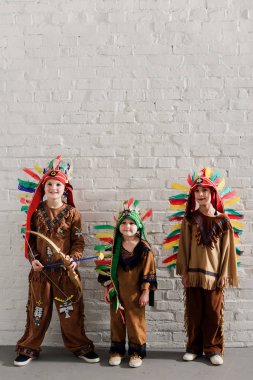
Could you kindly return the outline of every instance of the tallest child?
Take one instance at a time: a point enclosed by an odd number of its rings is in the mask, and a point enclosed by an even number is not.
[[[241,219],[242,215],[233,209],[231,205],[237,202],[240,198],[235,196],[236,192],[229,187],[225,187],[225,179],[217,172],[207,167],[187,177],[187,181],[190,187],[176,183],[172,184],[173,188],[185,192],[172,196],[169,200],[172,209],[179,211],[170,216],[169,221],[180,221],[176,224],[171,226],[171,232],[164,241],[164,249],[173,249],[173,254],[164,260],[170,270],[176,265],[176,273],[182,276],[185,298],[185,324],[188,341],[183,360],[191,361],[202,355],[203,352],[213,365],[223,365],[224,343],[223,319],[224,311],[224,287],[229,286],[238,287],[237,256],[243,253],[234,245],[238,243],[242,230],[243,224],[236,219]]]
[[[38,357],[41,349],[41,345],[51,320],[53,304],[54,300],[59,317],[63,340],[66,348],[79,358],[91,363],[99,362],[99,358],[95,352],[92,341],[87,338],[84,329],[84,313],[83,296],[80,285],[80,274],[76,271],[77,263],[73,260],[81,258],[84,248],[84,240],[81,232],[81,220],[79,211],[74,206],[72,187],[68,177],[70,166],[63,162],[60,155],[55,160],[51,161],[42,178],[28,168],[23,170],[39,182],[37,186],[32,182],[19,181],[19,189],[32,192],[32,189],[36,187],[32,200],[27,202],[23,197],[23,203],[30,203],[27,215],[25,246],[25,254],[32,266],[29,276],[29,290],[27,308],[27,319],[25,332],[23,336],[17,343],[17,356],[14,362],[15,366],[23,366],[27,364],[33,359]],[[63,260],[54,253],[54,244],[66,255],[63,266],[57,266],[51,265]],[[35,235],[31,231],[35,231],[41,236]],[[62,200],[65,194],[66,201]],[[42,201],[45,195],[46,200]]]

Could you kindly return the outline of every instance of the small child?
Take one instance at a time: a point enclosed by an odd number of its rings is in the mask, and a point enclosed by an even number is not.
[[[29,291],[27,307],[27,319],[25,332],[23,336],[17,343],[17,356],[14,362],[15,366],[23,366],[27,364],[33,359],[38,357],[41,350],[41,345],[51,320],[53,304],[54,300],[59,317],[63,341],[67,349],[79,358],[91,363],[99,362],[99,358],[95,352],[93,343],[85,336],[84,323],[84,314],[83,295],[80,287],[77,292],[76,286],[80,281],[80,274],[76,271],[77,263],[73,260],[82,258],[84,247],[84,240],[81,232],[81,221],[80,214],[74,206],[72,188],[68,176],[69,167],[62,160],[60,155],[50,163],[42,178],[28,168],[23,170],[39,182],[37,186],[32,182],[19,181],[19,189],[32,192],[35,187],[35,192],[28,209],[27,217],[25,243],[25,256],[30,261],[32,268],[29,277]],[[66,256],[65,264],[58,266],[51,265],[63,261],[51,251],[54,243]],[[67,204],[61,199],[66,192]],[[31,231],[37,231],[41,237],[34,235]],[[74,273],[74,282],[70,279]],[[42,201],[45,194],[46,200]],[[22,198],[24,203],[26,198]]]
[[[190,189],[187,201],[185,214],[182,222],[176,266],[176,273],[182,276],[182,282],[185,289],[185,323],[188,339],[186,351],[182,359],[186,361],[191,361],[202,355],[203,351],[213,365],[223,365],[224,338],[223,331],[224,297],[224,289],[226,285],[238,287],[238,281],[235,244],[233,229],[228,215],[224,213],[222,198],[226,200],[230,195],[234,195],[230,188],[224,189],[222,195],[218,194],[225,184],[214,172],[213,176],[209,168],[205,168],[193,178],[188,177]],[[179,196],[174,196],[174,202],[179,202]]]
[[[104,298],[107,303],[110,303],[111,333],[111,344],[109,362],[112,366],[119,365],[125,353],[126,331],[128,336],[128,344],[129,348],[128,352],[130,357],[129,364],[130,367],[138,367],[142,364],[142,360],[146,354],[146,332],[145,307],[148,303],[152,304],[151,299],[154,291],[157,287],[154,257],[150,246],[146,238],[143,220],[140,215],[136,207],[139,202],[131,199],[125,203],[125,209],[119,213],[114,233],[112,257],[110,272],[110,278],[102,274],[99,275],[99,281],[104,287]],[[146,215],[146,217],[151,214],[151,209]]]

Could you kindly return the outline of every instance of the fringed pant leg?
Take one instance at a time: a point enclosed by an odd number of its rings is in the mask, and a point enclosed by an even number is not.
[[[51,284],[49,280],[45,278],[45,275],[41,272],[35,272],[32,270],[29,275],[29,288],[27,308],[27,317],[25,333],[17,343],[16,348],[18,354],[23,354],[32,357],[38,357],[41,350],[41,345],[51,320],[52,314],[52,307]]]

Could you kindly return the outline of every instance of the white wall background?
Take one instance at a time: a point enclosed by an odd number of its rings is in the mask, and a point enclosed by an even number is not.
[[[113,212],[122,200],[132,196],[141,201],[143,206],[153,208],[154,214],[147,227],[156,256],[159,285],[154,309],[147,311],[149,345],[154,348],[182,347],[184,343],[182,293],[179,279],[163,267],[162,260],[168,253],[162,252],[161,243],[170,227],[166,219],[168,212],[168,197],[173,193],[169,186],[172,181],[182,181],[191,169],[209,165],[219,168],[227,177],[227,183],[237,189],[242,199],[239,207],[245,214],[245,232],[242,239],[243,255],[239,289],[228,290],[226,294],[226,346],[253,346],[253,260],[252,256],[253,178],[253,2],[249,0],[34,0],[0,0],[0,173],[2,186],[0,204],[0,246],[1,254],[0,277],[1,316],[0,321],[0,344],[14,344],[24,331],[29,265],[23,257],[21,237],[19,231],[23,218],[17,198],[17,177],[24,178],[20,169],[25,166],[31,167],[37,162],[43,165],[59,153],[73,160],[75,197],[77,205],[82,213],[87,245],[87,254],[91,254],[94,241],[92,226],[98,222],[112,222]],[[81,268],[85,289],[86,323],[88,335],[99,345],[109,346],[109,319],[108,308],[102,301],[102,292],[96,281],[93,264],[89,263]],[[44,344],[52,345],[62,344],[57,316],[55,314]]]

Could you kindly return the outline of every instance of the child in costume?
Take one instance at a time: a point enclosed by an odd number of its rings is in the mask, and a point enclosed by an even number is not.
[[[173,208],[183,208],[186,203],[185,211],[180,211],[173,215],[169,220],[182,220],[181,230],[179,225],[175,226],[172,232],[165,240],[165,248],[174,247],[174,254],[164,261],[170,268],[175,266],[176,259],[176,273],[182,276],[182,281],[185,291],[185,325],[188,338],[186,352],[182,358],[186,361],[191,361],[202,355],[203,351],[213,365],[223,365],[224,340],[223,327],[224,299],[224,289],[226,285],[238,287],[237,258],[234,238],[238,239],[241,232],[242,224],[235,220],[243,217],[232,209],[224,208],[224,204],[228,206],[238,201],[238,197],[228,200],[236,194],[229,188],[224,188],[225,180],[221,179],[219,173],[212,173],[211,168],[204,168],[196,175],[188,176],[188,182],[190,186],[189,193],[176,195],[170,198],[170,202]],[[188,190],[187,188],[178,184],[174,184],[174,188]],[[238,254],[242,253],[238,249]]]
[[[35,179],[38,183],[19,180],[19,189],[35,194],[30,201],[25,195],[20,200],[25,205],[21,208],[27,212],[26,228],[21,231],[25,233],[25,256],[30,261],[32,268],[29,277],[29,290],[27,308],[27,319],[25,332],[23,336],[17,343],[17,356],[14,362],[15,366],[23,366],[39,356],[43,339],[51,321],[52,311],[54,300],[59,317],[62,335],[65,347],[79,358],[91,363],[99,362],[99,358],[95,352],[93,343],[85,336],[84,323],[84,310],[82,289],[76,261],[81,258],[84,248],[84,241],[81,231],[81,220],[79,211],[74,206],[72,187],[69,181],[69,173],[70,165],[63,162],[60,155],[51,162],[41,177],[32,170],[25,168],[24,171]],[[61,198],[66,194],[66,204]],[[35,167],[38,172],[43,173],[39,167]],[[65,265],[56,265],[59,262]],[[45,194],[46,200],[42,201]]]
[[[104,287],[104,300],[110,304],[111,346],[110,351],[109,364],[113,366],[120,364],[125,353],[126,331],[128,336],[128,344],[129,348],[128,352],[130,357],[129,364],[130,367],[138,367],[142,364],[142,360],[146,354],[146,332],[145,307],[148,303],[153,306],[153,293],[157,287],[154,257],[150,246],[146,238],[143,221],[146,217],[150,216],[152,211],[150,209],[142,218],[137,208],[138,202],[131,199],[124,204],[124,210],[119,213],[115,228],[112,226],[96,226],[97,229],[110,229],[114,232],[113,243],[111,233],[97,235],[102,241],[112,243],[112,258],[108,260],[97,260],[97,270],[100,274],[98,280]],[[98,249],[104,249],[106,254],[110,248],[108,244],[107,246],[98,246]]]

